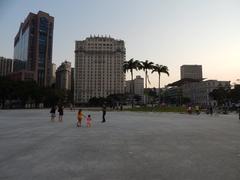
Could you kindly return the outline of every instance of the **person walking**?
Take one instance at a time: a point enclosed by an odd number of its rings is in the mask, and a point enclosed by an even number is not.
[[[83,113],[82,114],[82,109],[79,109],[77,116],[78,121],[77,122],[77,127],[81,127],[83,117],[85,117]]]
[[[58,106],[59,118],[59,122],[62,122],[63,120],[63,116],[64,112],[63,114],[63,108],[65,108],[61,105]]]
[[[209,112],[212,117],[213,114],[213,108],[211,104],[209,107]]]
[[[55,112],[56,114],[56,106],[54,104],[51,108],[50,112],[51,114],[51,121],[54,122],[56,116]]]
[[[106,114],[106,106],[104,104],[102,107],[102,123],[106,122],[105,116]]]
[[[89,129],[91,127],[91,123],[92,119],[91,121],[91,115],[89,114],[86,120],[87,126]]]

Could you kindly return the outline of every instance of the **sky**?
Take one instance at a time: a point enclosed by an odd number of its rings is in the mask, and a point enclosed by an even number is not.
[[[109,35],[114,38],[124,40],[126,48],[126,60],[132,58],[143,61],[148,60],[155,63],[168,66],[169,70],[170,76],[162,75],[161,80],[161,87],[175,81],[180,80],[180,66],[186,64],[198,64],[203,66],[203,77],[209,79],[228,80],[233,83],[240,78],[240,0],[0,0],[0,56],[11,58],[13,57],[13,42],[20,25],[30,12],[36,13],[40,10],[48,13],[55,18],[54,27],[53,58],[53,62],[59,65],[65,60],[71,61],[74,67],[74,49],[76,40],[82,40],[91,35]],[[151,85],[149,87],[158,87],[158,78],[157,74],[150,74]],[[144,77],[144,73],[140,72],[134,72],[134,76],[139,75]],[[127,80],[131,76],[127,73]]]

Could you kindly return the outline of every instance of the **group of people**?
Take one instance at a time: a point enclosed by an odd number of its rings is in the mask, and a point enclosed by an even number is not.
[[[195,112],[198,116],[200,113],[200,109],[198,105],[196,105],[194,110],[192,107],[193,106],[188,106],[187,110],[188,114],[192,114],[195,109]]]
[[[81,109],[79,109],[77,116],[77,127],[82,127],[82,123],[83,117],[86,117],[83,113]],[[91,121],[91,115],[89,114],[86,119],[86,121],[87,127],[91,127],[91,123],[92,119]]]
[[[50,112],[51,116],[51,121],[54,122],[56,115],[56,111],[58,108],[59,118],[59,122],[62,122],[63,118],[62,120],[63,116],[63,112],[64,106],[63,105],[59,105],[57,106],[53,105],[51,108]]]
[[[192,114],[194,111],[198,116],[200,113],[200,108],[197,104],[194,108],[192,106],[188,106],[187,110],[188,114]],[[206,110],[207,110],[206,113],[212,115],[213,113],[213,107],[210,105],[209,105]]]
[[[78,113],[77,114],[77,127],[82,127],[82,124],[83,118],[86,118],[86,123],[87,127],[89,127],[90,128],[92,123],[90,122],[92,122],[91,115],[89,114],[86,116],[83,114],[82,109],[79,109]],[[51,121],[54,122],[55,120],[56,114],[56,110],[58,110],[59,116],[59,122],[62,122],[63,120],[63,113],[64,115],[63,111],[64,107],[63,105],[59,105],[57,106],[53,105],[51,108],[50,112],[51,116]],[[105,123],[106,121],[105,117],[106,115],[106,107],[104,104],[102,107],[102,123]]]
[[[194,111],[198,116],[200,113],[200,108],[197,104],[194,109],[192,106],[188,106],[187,109],[188,114],[192,114]],[[214,108],[215,110],[215,112],[218,113],[218,111],[211,105],[209,105],[208,107],[207,105],[206,112],[206,113],[212,116],[214,112]],[[240,121],[240,107],[239,106],[237,111],[238,113],[238,117]],[[223,108],[222,112],[224,113],[222,114],[227,114],[226,109]]]

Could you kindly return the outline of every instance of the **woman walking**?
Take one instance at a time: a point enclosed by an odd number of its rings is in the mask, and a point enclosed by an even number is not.
[[[84,114],[83,114],[81,109],[79,109],[77,116],[77,127],[81,127],[83,117],[85,117]]]
[[[63,119],[63,113],[64,115],[63,110],[64,107],[61,105],[58,106],[59,118],[59,122],[62,122],[63,121],[62,117]]]

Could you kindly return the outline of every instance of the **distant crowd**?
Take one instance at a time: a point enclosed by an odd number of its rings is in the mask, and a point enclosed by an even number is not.
[[[208,109],[205,109],[206,114],[213,115],[214,113],[217,114],[221,113],[226,114],[228,114],[228,107],[224,106],[220,108],[221,107],[217,107],[215,106],[210,105],[206,108]],[[188,107],[187,105],[187,113],[190,114],[196,113],[198,115],[200,114],[201,110],[199,106],[198,105],[194,106],[189,105]],[[239,119],[240,121],[240,107],[238,107],[238,108],[237,112],[238,110]]]
[[[85,118],[86,126],[90,128],[92,123],[91,115],[89,114],[87,115],[83,114],[82,109],[79,109],[76,118],[77,120],[76,127],[82,127],[82,124]],[[61,122],[63,121],[64,110],[64,106],[62,105],[57,105],[59,106],[53,105],[51,108],[50,112],[51,116],[51,121],[54,122],[56,117],[56,112],[57,110],[59,115],[58,117],[58,121]],[[217,114],[221,112],[221,113],[226,114],[228,113],[226,107],[224,107],[220,109],[211,105],[209,105],[204,111],[208,114],[212,116],[213,114]],[[188,114],[194,114],[192,113],[199,115],[202,111],[199,105],[193,106],[190,105],[186,107],[188,109],[186,109]],[[106,117],[106,105],[103,105],[102,108],[102,123],[106,122],[105,115]],[[238,109],[238,113],[239,119],[240,121],[240,106]],[[71,104],[69,109],[74,110],[73,106]],[[122,110],[122,106],[120,106],[120,110]]]

